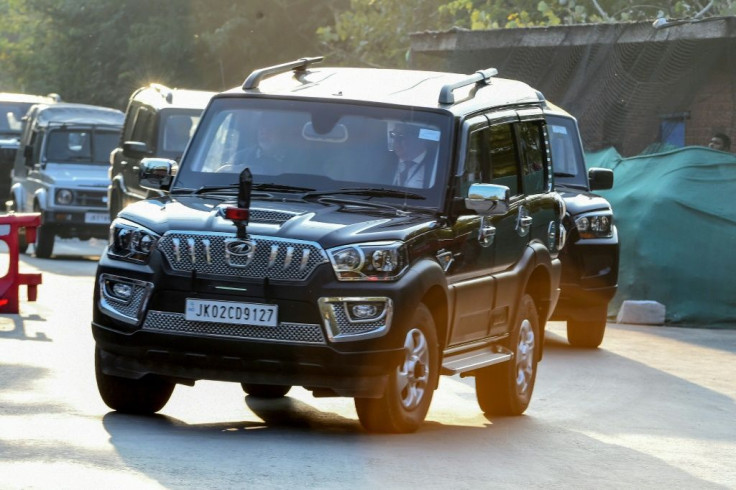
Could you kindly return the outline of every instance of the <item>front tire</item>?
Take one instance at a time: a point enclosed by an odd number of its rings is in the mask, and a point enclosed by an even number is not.
[[[43,225],[43,224],[37,228],[36,240],[34,248],[35,256],[39,258],[50,258],[53,251],[55,236],[54,230],[48,225]],[[34,207],[34,212],[41,213],[42,212],[37,203]]]
[[[404,343],[404,359],[389,376],[388,382],[382,397],[377,399],[369,398],[355,398],[355,405],[359,420],[367,431],[381,433],[407,433],[416,431],[423,422],[428,411],[439,374],[438,346],[435,324],[429,309],[421,303],[414,314],[406,332]]]
[[[594,349],[600,346],[604,336],[607,323],[607,306],[600,308],[596,308],[585,320],[571,319],[567,319],[567,338],[570,345],[580,348],[587,348]]]
[[[521,415],[528,407],[533,391],[536,376],[540,336],[538,314],[531,295],[525,294],[522,298],[516,322],[512,331],[507,345],[513,352],[513,357],[510,361],[480,369],[476,375],[476,396],[481,409],[488,415]]]
[[[244,392],[249,395],[258,398],[275,399],[284,397],[290,390],[292,386],[271,385],[261,384],[241,383],[241,386]]]
[[[52,229],[50,229],[48,225],[42,225],[37,228],[37,234],[34,249],[36,258],[50,258],[52,254],[54,245],[55,235]]]
[[[100,349],[95,347],[95,371],[98,390],[103,401],[109,408],[123,413],[138,414],[152,414],[162,409],[171,397],[175,384],[152,375],[148,375],[138,379],[131,379],[107,375],[102,371]]]

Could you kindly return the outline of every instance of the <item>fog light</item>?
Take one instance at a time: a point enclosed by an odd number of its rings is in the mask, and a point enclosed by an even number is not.
[[[112,288],[112,294],[116,297],[124,301],[128,300],[132,297],[133,291],[133,286],[129,284],[123,283],[113,283]]]
[[[353,318],[360,320],[376,318],[379,310],[377,306],[373,304],[354,304],[351,309]]]

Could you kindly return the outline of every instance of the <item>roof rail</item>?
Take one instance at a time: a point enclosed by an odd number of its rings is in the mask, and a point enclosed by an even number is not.
[[[439,104],[455,104],[455,98],[453,92],[456,89],[478,83],[482,83],[487,84],[491,77],[496,76],[499,71],[495,68],[490,68],[478,71],[464,79],[454,83],[443,86],[440,93],[439,100]]]
[[[324,60],[323,56],[318,57],[304,58],[282,64],[255,70],[248,76],[242,86],[243,90],[253,89],[257,88],[262,78],[266,76],[286,72],[290,70],[301,71],[306,70],[308,66],[314,63],[318,63]]]

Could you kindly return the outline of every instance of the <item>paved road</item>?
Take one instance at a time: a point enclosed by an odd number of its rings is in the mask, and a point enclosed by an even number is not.
[[[178,387],[160,416],[143,418],[109,412],[97,395],[93,371],[93,344],[89,328],[95,259],[101,244],[57,243],[58,258],[47,260],[23,257],[23,271],[43,270],[44,278],[37,303],[21,302],[21,315],[0,315],[0,488],[345,488],[558,488],[736,488],[736,330],[718,330],[610,325],[601,349],[591,351],[571,349],[564,340],[564,325],[552,322],[532,404],[523,417],[486,419],[478,410],[471,379],[443,378],[424,426],[415,434],[395,436],[366,434],[361,428],[350,399],[317,399],[297,388],[284,401],[264,402],[245,397],[236,383],[199,382],[195,387]]]

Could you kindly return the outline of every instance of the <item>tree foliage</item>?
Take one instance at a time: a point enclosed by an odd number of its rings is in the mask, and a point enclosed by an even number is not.
[[[306,56],[327,55],[331,64],[386,67],[406,67],[410,44],[409,33],[454,28],[483,29],[647,19],[656,17],[681,18],[736,14],[736,0],[650,0],[644,5],[631,0],[319,0],[207,0],[0,0],[0,90],[33,93],[58,92],[65,100],[123,107],[131,91],[153,81],[174,87],[223,90],[240,84],[252,69]]]
[[[397,67],[405,65],[410,33],[425,30],[442,30],[461,28],[474,30],[624,21],[651,20],[661,17],[672,19],[687,19],[736,14],[736,0],[653,0],[643,3],[638,0],[418,0],[410,1],[386,0],[350,0],[350,11],[336,12],[334,25],[319,29],[318,34],[338,63]]]

